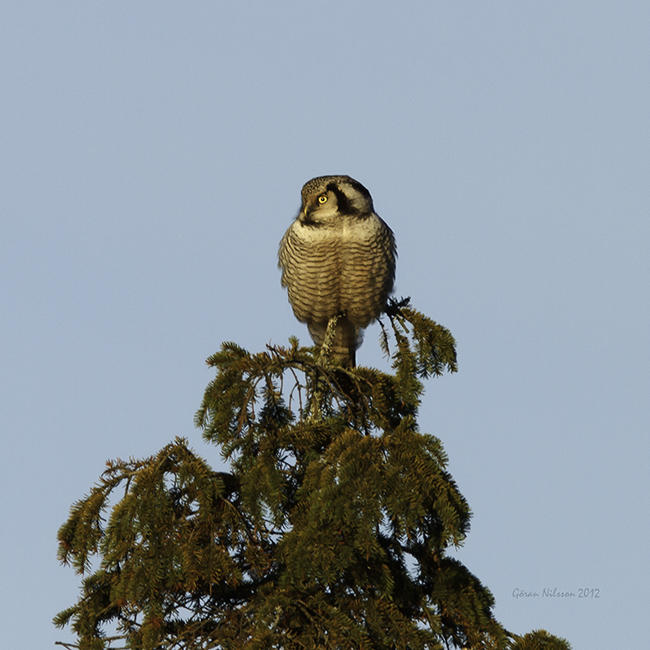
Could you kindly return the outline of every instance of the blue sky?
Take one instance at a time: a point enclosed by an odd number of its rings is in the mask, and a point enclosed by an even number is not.
[[[204,443],[191,421],[210,376],[203,360],[228,339],[255,350],[294,334],[308,342],[306,328],[294,320],[276,268],[277,243],[297,210],[302,182],[321,173],[348,173],[371,189],[377,211],[395,231],[399,252],[396,293],[453,331],[458,341],[460,372],[428,383],[421,411],[421,428],[443,439],[453,475],[474,511],[472,532],[457,556],[495,593],[497,618],[516,633],[542,627],[569,639],[575,648],[635,647],[647,607],[649,373],[648,208],[650,87],[647,42],[650,5],[641,1],[489,2],[159,2],[6,2],[0,10],[0,175],[0,283],[2,511],[4,645],[9,648],[41,648],[71,637],[51,626],[51,617],[76,599],[78,577],[56,562],[56,532],[71,504],[91,487],[108,458],[151,455],[179,433],[217,466],[218,452]],[[372,326],[358,355],[358,363],[386,367]],[[600,598],[513,597],[515,590],[540,593],[596,588]]]

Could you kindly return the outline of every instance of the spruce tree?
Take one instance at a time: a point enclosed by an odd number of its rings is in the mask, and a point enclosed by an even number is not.
[[[301,348],[293,338],[287,347],[271,346],[255,355],[231,342],[207,360],[217,374],[206,390],[196,420],[206,440],[217,445],[231,471],[217,472],[180,437],[146,460],[112,460],[90,493],[72,506],[69,518],[59,531],[59,558],[84,577],[78,602],[55,617],[56,626],[72,625],[77,641],[59,645],[87,650],[112,649],[304,648],[431,649],[456,648],[569,649],[568,643],[541,630],[521,637],[509,632],[493,617],[493,595],[462,563],[448,555],[448,549],[461,545],[469,530],[470,508],[446,468],[447,458],[439,438],[418,431],[417,414],[425,378],[456,371],[455,341],[449,331],[401,301],[390,303],[381,344],[392,360],[393,373],[362,367],[347,369],[331,366],[327,349]]]

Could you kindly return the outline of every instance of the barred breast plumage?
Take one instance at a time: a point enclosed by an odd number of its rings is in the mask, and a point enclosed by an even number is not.
[[[360,343],[362,330],[380,315],[393,288],[396,252],[393,232],[374,211],[370,193],[361,183],[347,176],[323,176],[307,181],[302,190],[302,203],[299,215],[286,232],[280,244],[279,265],[282,270],[282,285],[288,288],[289,300],[297,319],[307,324],[312,338],[317,345],[322,344],[328,322],[333,316],[342,315],[338,322],[333,343],[334,361],[343,365],[353,366],[355,362],[355,351]]]

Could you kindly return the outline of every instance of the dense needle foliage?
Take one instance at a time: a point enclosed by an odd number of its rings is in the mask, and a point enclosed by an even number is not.
[[[300,347],[294,338],[288,348],[272,346],[254,355],[230,342],[208,360],[217,375],[208,386],[195,420],[207,440],[218,446],[231,471],[217,473],[179,438],[146,460],[111,461],[94,488],[72,507],[70,516],[59,532],[59,558],[84,575],[79,601],[54,619],[57,626],[71,625],[78,642],[62,646],[86,649],[332,648],[461,648],[564,649],[569,644],[542,631],[519,637],[506,631],[492,616],[493,596],[463,564],[447,555],[447,549],[461,545],[469,529],[470,509],[446,468],[447,459],[439,439],[419,431],[416,418],[424,378],[456,370],[455,344],[450,332],[403,303],[391,303],[381,344],[392,347],[393,374],[361,366],[350,370],[329,366],[327,352]]]

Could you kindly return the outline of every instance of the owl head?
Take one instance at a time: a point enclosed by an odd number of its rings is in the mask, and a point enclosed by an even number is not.
[[[313,178],[304,184],[301,193],[302,203],[298,219],[305,225],[315,225],[335,221],[342,216],[365,218],[373,214],[373,205],[372,198],[369,192],[361,183],[346,175],[332,175]]]

